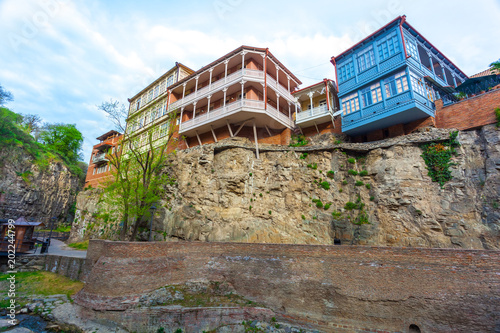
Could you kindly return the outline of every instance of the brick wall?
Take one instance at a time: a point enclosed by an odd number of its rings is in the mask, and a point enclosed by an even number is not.
[[[138,243],[91,241],[86,263],[93,267],[87,278],[85,288],[77,296],[77,303],[90,308],[104,310],[123,310],[129,303],[123,302],[128,296],[144,293],[166,285],[205,280],[230,282],[239,294],[265,305],[275,311],[280,319],[306,324],[330,332],[334,326],[340,332],[357,332],[381,330],[406,332],[411,324],[417,324],[423,332],[493,332],[500,324],[500,251],[494,251],[346,246],[329,246],[186,242],[174,243]]]
[[[500,89],[496,89],[448,106],[443,106],[442,100],[438,100],[435,102],[436,106],[436,127],[441,128],[456,128],[460,130],[465,130],[479,127],[490,124],[496,123],[496,119],[494,109],[500,107]]]

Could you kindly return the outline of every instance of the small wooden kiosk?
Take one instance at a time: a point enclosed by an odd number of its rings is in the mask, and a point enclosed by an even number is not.
[[[34,228],[38,226],[44,226],[43,222],[29,222],[23,217],[21,217],[14,222],[15,228],[11,229],[15,232],[15,245],[16,253],[25,253],[29,251],[34,249],[35,244],[36,240],[33,236],[34,234]],[[2,254],[7,252],[9,248],[8,225],[8,220],[5,219],[0,222],[1,234],[0,251]]]

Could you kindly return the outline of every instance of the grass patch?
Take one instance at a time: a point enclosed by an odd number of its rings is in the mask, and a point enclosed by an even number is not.
[[[87,240],[88,241],[78,242],[68,244],[69,247],[79,250],[87,250],[89,245],[89,241]]]
[[[82,289],[84,285],[83,282],[75,281],[63,276],[54,273],[42,271],[36,271],[34,272],[18,272],[16,275],[16,291],[20,296],[24,295],[28,296],[37,295],[41,295],[46,296],[58,294],[64,294],[68,296],[68,298]],[[2,283],[6,283],[6,279],[2,279]],[[8,290],[7,288],[3,288],[4,290]]]

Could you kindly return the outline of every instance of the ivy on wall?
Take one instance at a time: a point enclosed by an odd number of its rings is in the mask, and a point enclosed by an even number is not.
[[[438,182],[442,189],[446,182],[452,179],[450,167],[456,164],[451,161],[451,158],[457,154],[456,148],[461,144],[457,141],[458,131],[455,131],[450,133],[449,139],[443,142],[437,143],[433,142],[422,145],[421,148],[423,152],[421,156],[427,165],[428,175],[434,182]]]

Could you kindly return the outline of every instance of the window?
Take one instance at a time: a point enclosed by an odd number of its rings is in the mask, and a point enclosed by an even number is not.
[[[344,115],[346,115],[359,110],[360,109],[358,96],[357,92],[342,99],[342,107],[344,111]]]
[[[174,82],[174,75],[172,75],[168,77],[167,82],[167,87],[173,84]]]
[[[414,91],[422,96],[427,97],[425,85],[422,79],[420,78],[415,74],[411,72],[410,74],[411,82],[411,83],[413,90]]]
[[[350,61],[344,65],[341,66],[338,71],[339,79],[340,82],[343,82],[353,77],[354,77],[354,70],[353,63],[354,62]]]
[[[166,136],[168,132],[169,124],[169,122],[164,122],[166,123],[161,124],[159,130],[159,136],[160,138]]]
[[[136,103],[136,109],[134,110],[139,110],[141,105],[141,98],[138,98],[137,102]]]
[[[386,94],[388,98],[408,90],[408,82],[407,77],[405,72],[401,72],[384,80],[385,82],[385,88]]]
[[[158,84],[154,89],[153,95],[153,99],[157,98],[159,94],[159,91],[160,87]]]
[[[418,52],[417,47],[414,40],[410,38],[405,38],[407,54],[411,56],[417,61],[419,60]]]
[[[147,100],[148,104],[153,98],[153,89],[152,89],[148,92]]]
[[[166,80],[163,80],[160,85],[160,94],[163,94],[166,90]]]
[[[374,55],[373,48],[374,47],[370,46],[358,54],[358,65],[359,71],[363,71],[375,65],[375,60]]]
[[[396,32],[393,32],[379,42],[378,49],[380,61],[388,58],[394,55],[400,51],[399,46],[398,37]]]
[[[382,101],[382,99],[380,83],[376,84],[362,90],[361,91],[361,92],[363,107],[366,107],[378,102]]]

